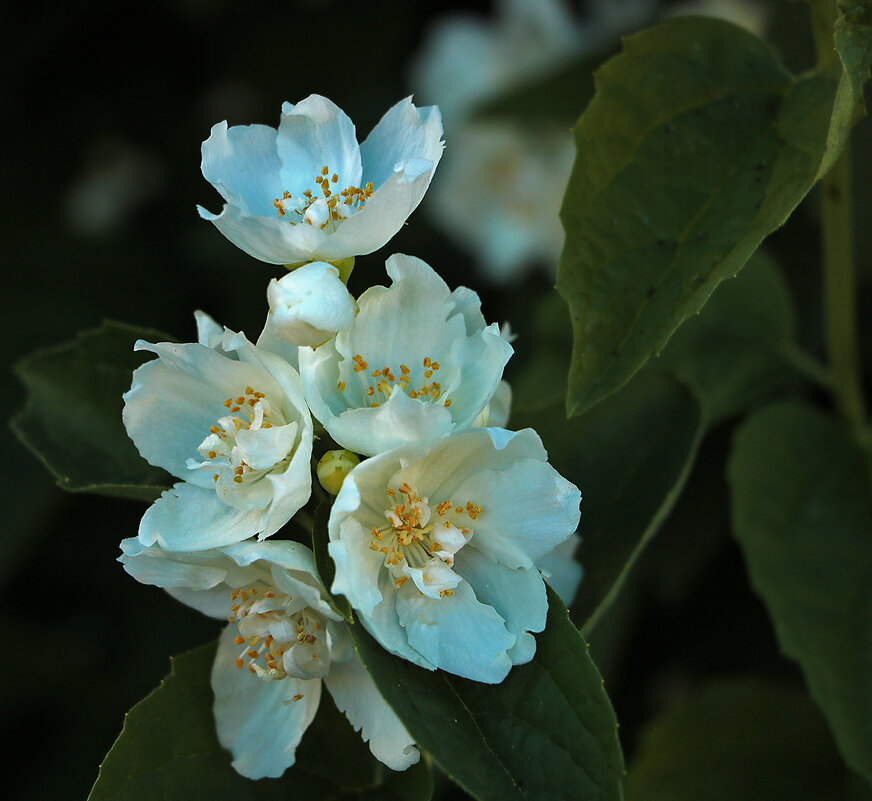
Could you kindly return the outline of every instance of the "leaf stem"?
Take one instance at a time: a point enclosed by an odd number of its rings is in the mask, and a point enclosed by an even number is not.
[[[863,423],[864,413],[859,354],[857,340],[851,187],[851,166],[850,143],[846,142],[843,152],[821,183],[821,212],[825,331],[828,355],[832,370],[833,389],[837,406],[841,414],[859,428]],[[810,0],[811,23],[818,67],[825,67],[838,62],[833,39],[833,28],[838,10],[835,0]]]

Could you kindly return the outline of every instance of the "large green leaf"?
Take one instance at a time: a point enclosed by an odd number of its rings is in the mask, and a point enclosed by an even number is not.
[[[214,642],[172,659],[172,671],[157,689],[131,709],[125,719],[124,728],[100,768],[100,773],[88,801],[249,801],[370,801],[369,791],[385,781],[385,799],[401,801],[428,801],[432,785],[427,766],[416,767],[403,778],[384,768],[371,755],[368,748],[335,707],[327,692],[322,693],[320,708],[297,751],[296,762],[280,779],[264,779],[254,782],[239,775],[230,765],[230,756],[217,741],[213,718],[210,673],[215,651]]]
[[[682,489],[703,432],[701,408],[689,390],[670,376],[648,370],[640,374],[609,401],[568,422],[564,417],[562,399],[548,407],[513,416],[513,427],[532,426],[541,434],[554,466],[582,489],[582,540],[577,556],[585,571],[572,610],[586,634],[616,593],[633,562],[668,513]]]
[[[765,236],[781,225],[840,150],[854,110],[850,103],[836,102],[841,68],[793,78],[764,44],[740,28],[713,19],[677,18],[625,40],[623,52],[605,64],[596,74],[596,94],[575,128],[577,156],[561,211],[566,237],[557,284],[569,305],[575,339],[567,402],[570,415],[582,412],[624,384],[651,355],[658,354],[681,321],[701,308],[719,282],[738,271]]]
[[[537,649],[533,662],[515,667],[501,684],[489,685],[419,668],[384,651],[359,625],[351,628],[357,649],[383,695],[415,739],[447,774],[475,798],[484,801],[511,801],[517,799],[544,801],[609,801],[622,798],[623,761],[617,735],[615,717],[598,672],[588,656],[587,645],[571,622],[559,597],[549,589],[549,611],[546,631],[537,636]]]
[[[122,422],[122,394],[130,388],[132,373],[147,357],[132,350],[136,340],[165,341],[167,337],[159,332],[107,321],[99,328],[80,333],[76,340],[35,352],[18,363],[14,369],[28,391],[25,405],[12,419],[12,427],[18,437],[46,466],[63,489],[76,492],[91,492],[151,501],[173,482],[169,475],[144,461],[127,435]]]
[[[733,496],[732,513],[734,530],[744,552],[753,585],[765,602],[772,617],[782,650],[800,664],[812,696],[821,708],[848,763],[872,782],[872,543],[872,494],[863,454],[845,426],[812,407],[796,402],[782,402],[765,408],[752,415],[736,433],[728,474]]]
[[[837,53],[850,80],[854,96],[861,99],[864,84],[868,81],[872,64],[872,0],[841,0],[839,7],[840,12],[835,24],[834,40]]]
[[[831,801],[855,801],[872,798],[872,792],[861,787],[860,779],[847,773],[820,714],[802,692],[771,681],[749,678],[734,678],[715,681],[692,692],[651,722],[641,741],[639,752],[627,775],[627,801]]]
[[[724,418],[753,407],[793,380],[794,374],[789,359],[795,348],[795,315],[788,288],[776,265],[760,252],[751,257],[747,269],[734,279],[722,282],[699,314],[685,321],[671,339],[656,364],[669,369],[691,388],[702,404],[707,424],[712,425]]]

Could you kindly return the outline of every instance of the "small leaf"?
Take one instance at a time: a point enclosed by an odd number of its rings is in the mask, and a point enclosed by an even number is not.
[[[620,387],[653,355],[658,354],[680,322],[701,308],[720,281],[737,273],[765,236],[781,225],[842,148],[854,112],[850,104],[836,101],[840,80],[834,69],[793,78],[768,48],[748,32],[716,19],[678,18],[624,40],[624,50],[595,73],[596,94],[575,128],[577,155],[561,213],[566,235],[557,286],[570,306],[575,341],[566,408],[577,415]]]
[[[786,356],[795,346],[795,315],[788,288],[777,266],[761,253],[756,253],[738,277],[720,284],[699,315],[687,319],[673,336],[655,365],[669,369],[691,388],[703,406],[707,424],[711,425],[756,405],[793,381],[794,375]]]
[[[312,545],[316,568],[324,588],[329,592],[335,576],[335,566],[328,552],[329,535],[328,530],[328,524],[332,503],[328,501],[323,501],[315,509],[312,532]],[[330,595],[331,605],[350,623],[354,624],[354,619],[349,602],[344,596],[338,596]]]
[[[231,766],[230,754],[218,744],[213,717],[210,675],[216,647],[214,642],[172,659],[172,672],[157,689],[131,709],[125,719],[124,728],[100,768],[100,773],[88,801],[141,801],[148,798],[163,801],[326,801],[336,799],[369,799],[368,791],[385,781],[385,798],[400,801],[426,801],[429,797],[429,771],[424,767],[403,778],[379,764],[342,714],[337,711],[328,693],[323,693],[315,720],[305,733],[296,755],[296,762],[281,778],[252,781],[237,774]]]
[[[840,13],[835,23],[834,38],[835,46],[843,66],[849,78],[855,98],[862,100],[863,87],[870,77],[870,66],[872,66],[872,0],[840,0],[839,5]]]
[[[513,417],[513,427],[532,426],[540,433],[555,467],[579,486],[582,492],[581,544],[576,555],[585,572],[573,606],[574,616],[586,633],[617,593],[625,575],[671,509],[682,488],[703,432],[701,408],[688,389],[670,376],[648,370],[640,374],[606,404],[597,407],[568,422],[564,417],[562,399],[552,406]]]
[[[627,775],[627,801],[789,801],[858,801],[872,799],[872,790],[861,788],[859,780],[847,772],[833,744],[821,715],[803,692],[769,681],[751,678],[733,678],[714,681],[692,692],[651,722],[643,736],[638,755]]]
[[[27,400],[12,420],[12,427],[18,437],[45,465],[63,489],[75,492],[90,492],[149,501],[155,498],[172,483],[171,476],[145,462],[128,436],[122,422],[122,394],[130,388],[133,370],[147,358],[133,351],[135,340],[166,341],[167,335],[106,320],[100,328],[80,333],[77,340],[35,352],[16,364],[16,373],[27,389]]]
[[[872,717],[869,705],[872,694],[872,501],[864,455],[845,426],[812,407],[798,402],[781,402],[762,409],[750,417],[736,433],[728,473],[733,496],[732,507],[733,527],[747,561],[753,587],[767,604],[783,653],[799,662],[811,694],[824,713],[847,763],[872,782]]]
[[[589,658],[587,645],[570,621],[560,598],[550,589],[547,629],[537,636],[537,649],[533,662],[515,667],[499,686],[477,683],[444,673],[427,671],[393,656],[376,644],[360,625],[350,630],[360,655],[382,693],[414,738],[444,771],[479,801],[510,801],[515,798],[542,801],[616,801],[621,798],[623,761],[617,736],[615,716],[597,670]]]

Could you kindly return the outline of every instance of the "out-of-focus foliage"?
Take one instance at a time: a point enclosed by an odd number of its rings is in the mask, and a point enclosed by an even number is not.
[[[50,470],[62,488],[77,492],[89,492],[151,501],[171,483],[170,476],[145,462],[126,433],[121,418],[122,394],[130,388],[132,371],[146,359],[132,350],[136,340],[165,341],[169,338],[157,331],[106,321],[101,328],[80,333],[75,341],[39,351],[20,361],[15,370],[28,392],[26,405],[13,417],[12,426],[19,438]]]
[[[765,407],[751,416],[737,431],[728,471],[733,494],[732,516],[735,533],[743,548],[753,586],[767,603],[783,652],[800,663],[811,694],[824,713],[846,760],[860,773],[872,782],[872,723],[865,700],[872,697],[872,628],[868,625],[872,608],[872,546],[872,493],[869,485],[868,454],[857,445],[847,427],[803,402],[787,401]]]
[[[639,754],[629,770],[627,781],[627,801],[782,801],[861,801],[872,797],[872,792],[846,770],[828,734],[819,712],[800,689],[757,678],[741,677],[708,682],[684,696],[651,723],[642,738]]]

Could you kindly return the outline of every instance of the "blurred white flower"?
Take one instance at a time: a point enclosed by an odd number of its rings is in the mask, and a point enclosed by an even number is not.
[[[226,121],[216,125],[202,147],[202,173],[227,202],[220,215],[198,207],[201,217],[212,222],[232,242],[254,257],[268,263],[291,265],[311,261],[334,262],[377,250],[394,235],[417,206],[426,191],[442,153],[442,124],[438,107],[416,108],[408,98],[391,107],[361,146],[357,142],[355,127],[347,115],[328,99],[314,94],[295,105],[285,102],[278,130],[262,125],[228,127]]]

